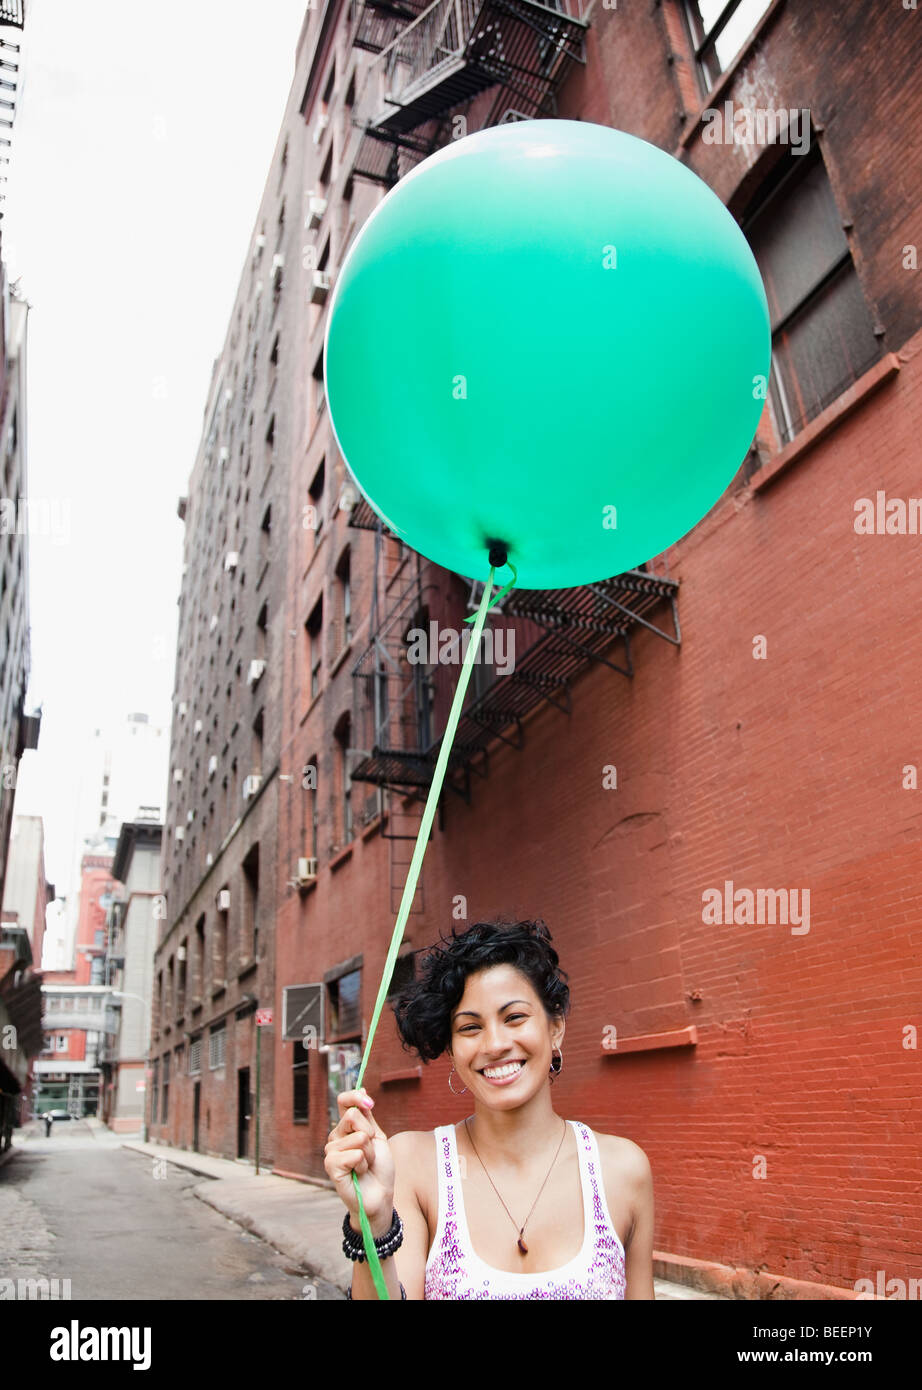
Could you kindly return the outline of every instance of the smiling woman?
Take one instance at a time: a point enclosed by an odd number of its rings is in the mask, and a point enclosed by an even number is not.
[[[562,1069],[565,1022],[570,1006],[568,986],[546,926],[539,922],[477,923],[426,953],[420,974],[395,1001],[394,1010],[403,1045],[429,1063],[447,1052],[453,1064],[448,1083],[454,1094],[470,1093],[474,1109],[462,1124],[386,1136],[371,1114],[374,1102],[363,1090],[338,1096],[341,1119],[327,1142],[325,1167],[349,1211],[344,1221],[344,1253],[357,1261],[350,1297],[358,1300],[378,1297],[362,1249],[352,1173],[356,1174],[390,1294],[408,1299],[652,1299],[653,1190],[649,1161],[630,1139],[596,1133],[580,1121],[564,1119],[553,1107],[550,1088]]]

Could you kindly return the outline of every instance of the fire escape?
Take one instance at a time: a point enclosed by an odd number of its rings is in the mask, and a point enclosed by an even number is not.
[[[481,126],[486,128],[508,120],[556,116],[556,93],[575,62],[584,62],[584,36],[588,25],[581,17],[582,0],[550,0],[546,5],[532,0],[436,0],[420,12],[416,4],[364,0],[353,34],[353,45],[376,54],[368,68],[365,88],[353,118],[363,131],[352,173],[391,187],[418,162],[445,144],[452,134],[452,117],[463,111],[477,94],[495,88],[492,104]]]
[[[490,611],[482,638],[504,626],[514,634],[514,659],[507,674],[499,674],[496,662],[475,664],[447,766],[445,785],[470,802],[471,775],[488,776],[490,745],[497,739],[517,750],[524,748],[522,721],[542,701],[569,715],[572,684],[594,661],[627,678],[634,676],[631,637],[641,627],[677,647],[681,641],[677,605],[678,581],[643,567],[594,584],[563,590],[512,590]],[[349,525],[375,531],[375,575],[369,644],[354,666],[354,727],[359,759],[350,771],[353,782],[367,782],[418,800],[417,828],[439,752],[461,663],[410,662],[407,633],[443,616],[425,608],[421,557],[401,546],[363,498],[352,509]],[[483,586],[458,577],[458,584],[468,583],[467,610],[476,612]],[[670,612],[671,632],[650,620],[657,610]]]
[[[481,128],[513,120],[557,116],[556,93],[575,63],[585,62],[582,0],[437,0],[425,8],[416,0],[353,0],[353,46],[373,54],[351,116],[356,132],[350,173],[391,188],[414,166],[459,133],[455,120],[481,92],[492,92]],[[460,671],[460,662],[411,661],[407,635],[433,621],[442,629],[444,598],[427,607],[423,578],[429,563],[401,544],[361,496],[351,510],[349,525],[376,533],[370,643],[354,665],[351,782],[372,784],[362,818],[367,826],[386,809],[380,833],[391,842],[391,911],[397,911]],[[599,583],[568,590],[512,590],[488,612],[480,650],[505,627],[514,640],[514,660],[507,675],[477,655],[446,771],[445,785],[469,802],[473,776],[487,777],[490,748],[498,741],[522,749],[524,718],[543,701],[568,715],[573,681],[594,662],[632,678],[631,637],[640,627],[678,646],[677,582],[645,566]],[[477,610],[483,587],[454,575],[454,601],[461,606],[466,583],[468,614]],[[659,611],[671,613],[671,632],[650,620]],[[411,911],[421,911],[422,878]]]

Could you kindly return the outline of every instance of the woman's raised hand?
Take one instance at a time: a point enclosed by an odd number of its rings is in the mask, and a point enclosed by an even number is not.
[[[365,1211],[372,1228],[379,1227],[377,1234],[391,1225],[395,1177],[395,1165],[384,1133],[376,1122],[372,1111],[373,1101],[363,1089],[342,1092],[336,1097],[341,1118],[330,1134],[326,1144],[324,1166],[339,1195],[351,1214],[353,1228],[359,1229],[358,1203],[352,1178],[353,1170],[357,1175]]]

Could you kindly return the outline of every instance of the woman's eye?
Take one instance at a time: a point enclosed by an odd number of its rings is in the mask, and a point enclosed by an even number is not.
[[[507,1016],[506,1022],[509,1022],[527,1018],[529,1016],[523,1015]],[[476,1029],[479,1025],[467,1025],[460,1028],[459,1032],[464,1033]]]

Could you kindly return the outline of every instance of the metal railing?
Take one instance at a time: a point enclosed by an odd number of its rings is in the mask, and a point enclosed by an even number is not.
[[[392,76],[399,64],[408,65],[401,84],[404,89],[428,73],[435,71],[441,64],[455,60],[463,54],[477,20],[485,5],[485,0],[436,0],[402,30],[390,44],[371,60],[371,66],[384,60],[388,78]],[[527,6],[576,19],[582,20],[582,0],[562,0],[546,5],[534,0],[527,0]]]

